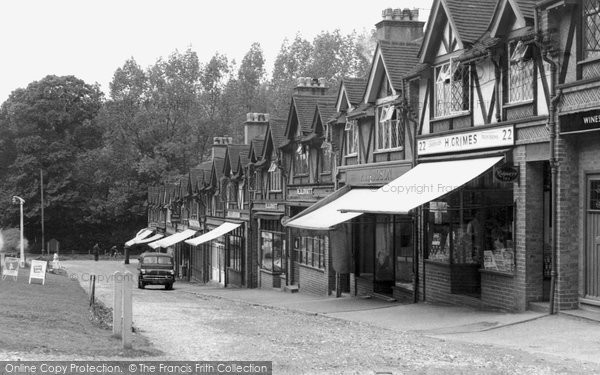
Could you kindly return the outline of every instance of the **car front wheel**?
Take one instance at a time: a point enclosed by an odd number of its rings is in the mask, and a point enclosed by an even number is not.
[[[141,279],[142,278],[138,278],[138,288],[140,289],[144,289],[145,285]]]

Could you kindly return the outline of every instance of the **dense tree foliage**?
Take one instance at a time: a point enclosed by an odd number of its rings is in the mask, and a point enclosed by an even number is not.
[[[49,76],[14,91],[0,109],[0,227],[18,227],[19,207],[11,203],[11,195],[18,195],[25,199],[25,230],[33,249],[40,249],[41,227],[40,170],[44,177],[45,241],[56,237],[66,249],[85,250],[98,240],[105,245],[121,244],[146,223],[145,199],[148,186],[185,175],[196,165],[208,157],[213,136],[233,135],[236,142],[242,142],[243,124],[247,112],[270,112],[273,116],[286,117],[291,93],[298,76],[326,77],[333,94],[340,79],[345,76],[364,76],[369,66],[374,43],[371,35],[343,35],[338,31],[321,33],[311,42],[298,35],[292,42],[285,40],[275,61],[271,79],[266,76],[265,58],[260,44],[253,43],[239,65],[217,52],[207,63],[200,62],[196,53],[189,49],[183,52],[177,51],[144,69],[132,57],[115,70],[106,98],[97,85],[90,85],[73,76]]]

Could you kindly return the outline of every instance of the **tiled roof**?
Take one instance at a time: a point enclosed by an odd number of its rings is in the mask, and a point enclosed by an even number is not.
[[[275,148],[278,148],[285,143],[286,139],[285,134],[286,120],[278,119],[270,119],[270,125],[271,133],[273,140]]]
[[[245,155],[247,161],[247,156],[249,148],[249,145],[239,144],[241,145],[230,144],[228,147],[228,152],[230,164],[231,171],[237,172],[239,165],[240,156]]]
[[[215,169],[215,173],[218,180],[222,177],[223,177],[224,159],[219,158],[215,158],[213,161]]]
[[[303,132],[310,132],[311,127],[314,113],[317,102],[321,97],[319,96],[308,95],[302,96],[303,95],[293,96],[293,103],[297,117],[299,126]]]
[[[204,170],[198,167],[190,169],[190,181],[192,188],[193,191],[196,191],[198,188],[203,186],[204,180]]]
[[[335,104],[336,100],[336,97],[330,96],[328,97],[324,97],[317,102],[317,112],[320,117],[322,125],[324,125],[333,117],[336,112]]]
[[[258,160],[262,155],[262,153],[264,146],[265,140],[265,136],[257,136],[251,140],[251,147],[254,151],[255,156]],[[248,156],[249,158],[249,154],[248,152]]]
[[[473,46],[461,54],[457,59],[461,61],[466,61],[475,58],[486,55],[489,48],[493,47],[499,43],[500,39],[491,37],[489,32],[486,32],[481,39],[473,44]]]
[[[379,45],[389,78],[395,90],[401,90],[403,76],[413,68],[418,62],[418,54],[420,45],[412,43],[403,43],[384,41],[380,41]]]
[[[443,0],[447,5],[450,13],[450,17],[454,22],[460,39],[463,43],[472,44],[478,40],[488,28],[498,0]]]
[[[349,101],[351,105],[355,106],[362,101],[367,83],[367,78],[344,78],[342,82],[346,91],[348,97],[348,101]]]
[[[418,63],[411,69],[406,73],[404,77],[406,78],[410,78],[414,77],[418,75],[422,72],[430,67],[430,64],[424,63]]]
[[[527,18],[534,18],[535,8],[535,4],[537,0],[518,0],[514,1],[516,2],[523,16]]]

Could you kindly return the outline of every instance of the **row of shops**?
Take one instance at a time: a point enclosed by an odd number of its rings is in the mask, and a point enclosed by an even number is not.
[[[600,306],[600,65],[590,40],[599,37],[582,26],[597,22],[594,2],[484,0],[465,8],[456,0],[434,1],[426,30],[416,10],[385,10],[376,30],[378,40],[369,77],[343,79],[333,94],[323,80],[300,78],[292,95],[288,119],[270,119],[267,114],[247,114],[244,144],[235,145],[227,138],[216,138],[211,160],[192,170],[186,178],[149,189],[149,226],[146,235],[164,236],[147,243],[153,248],[173,249],[182,278],[226,286],[273,288],[319,294],[340,294],[461,304],[517,311],[526,310],[532,302],[550,301],[551,310],[576,308],[582,303]]]

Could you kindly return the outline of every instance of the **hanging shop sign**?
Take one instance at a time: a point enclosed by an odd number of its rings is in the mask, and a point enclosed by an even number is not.
[[[580,133],[600,130],[600,110],[593,110],[589,111],[581,112],[560,116],[560,133],[565,134]]]
[[[514,125],[499,127],[490,129],[466,132],[435,137],[426,138],[418,140],[418,155],[421,156],[425,155],[458,152],[482,149],[500,147],[513,146],[515,142],[514,133]]]
[[[494,178],[498,181],[508,183],[517,181],[519,175],[519,171],[518,167],[511,164],[504,164],[494,168]]]

